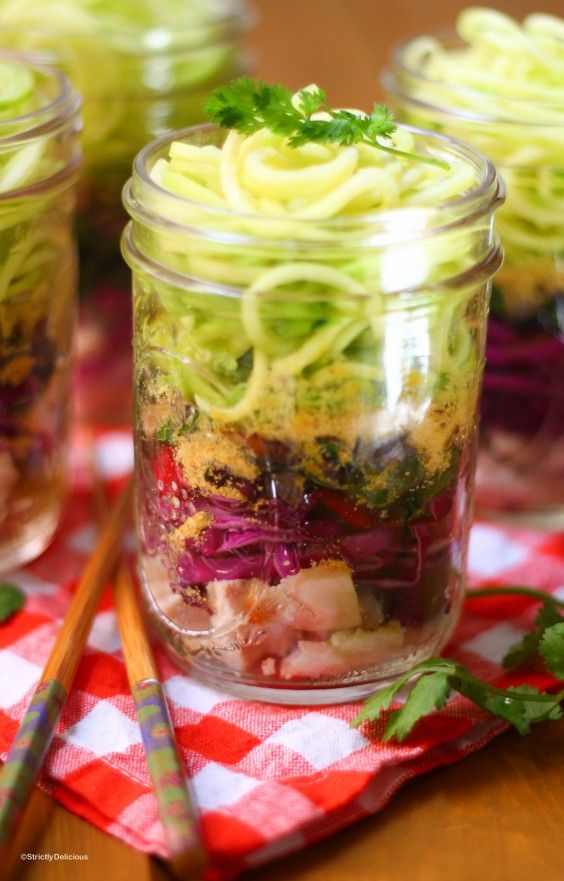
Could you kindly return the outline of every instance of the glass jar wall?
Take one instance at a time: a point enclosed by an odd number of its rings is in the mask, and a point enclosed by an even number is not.
[[[493,167],[481,155],[448,139],[422,133],[415,136],[418,150],[465,167],[475,183],[466,194],[447,203],[323,221],[255,216],[193,202],[169,192],[155,181],[157,164],[169,155],[172,137],[149,146],[137,158],[124,198],[132,220],[123,237],[123,252],[133,271],[138,521],[141,575],[150,618],[178,663],[236,693],[265,700],[304,703],[349,700],[372,691],[375,683],[440,650],[457,619],[462,597],[474,466],[476,410],[482,367],[489,279],[502,260],[491,219],[502,195]],[[226,134],[206,126],[175,134],[174,154],[193,161],[195,147],[207,149],[210,163]]]
[[[31,560],[46,547],[58,523],[66,486],[66,447],[68,438],[69,362],[75,313],[76,259],[72,228],[75,186],[80,162],[78,143],[80,101],[67,80],[55,71],[35,65],[20,56],[0,55],[0,80],[3,102],[0,111],[0,570],[5,571]]]

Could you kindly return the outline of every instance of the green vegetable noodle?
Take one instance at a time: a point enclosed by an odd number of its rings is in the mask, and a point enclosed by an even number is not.
[[[501,258],[490,220],[501,195],[493,167],[463,145],[396,126],[387,107],[376,105],[370,114],[329,108],[324,91],[313,85],[297,93],[244,78],[214,91],[204,106],[215,126],[187,129],[146,148],[137,158],[124,200],[132,218],[122,244],[134,277],[136,425],[143,576],[151,615],[178,659],[234,690],[280,701],[349,699],[372,688],[371,683],[433,653],[447,639],[458,613],[462,589],[478,389],[482,362],[488,279]]]
[[[75,251],[72,236],[73,187],[79,172],[78,133],[78,97],[60,75],[6,55],[0,57],[0,280],[0,566],[3,572],[37,555],[46,546],[57,524],[64,492],[69,390],[69,361],[76,276]]]

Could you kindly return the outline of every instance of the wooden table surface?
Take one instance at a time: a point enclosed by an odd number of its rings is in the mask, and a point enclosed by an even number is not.
[[[530,737],[507,733],[461,763],[433,772],[406,785],[381,812],[307,851],[247,874],[246,881],[429,881],[560,881],[564,876],[564,785],[563,764],[564,724],[541,725]],[[249,41],[257,56],[256,74],[267,81],[278,81],[295,88],[315,81],[326,89],[332,104],[367,108],[379,98],[378,74],[395,43],[404,36],[441,25],[448,26],[466,3],[448,0],[254,0],[261,17]],[[20,861],[13,876],[28,881],[164,881],[169,877],[161,865],[102,833],[37,793],[32,807],[43,817],[40,835],[33,843],[21,841],[24,853],[86,853],[88,861],[77,863]],[[495,6],[518,17],[535,10],[534,0],[496,0]],[[543,0],[541,10],[564,15],[564,0]]]

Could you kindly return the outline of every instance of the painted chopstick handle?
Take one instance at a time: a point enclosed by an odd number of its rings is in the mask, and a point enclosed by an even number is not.
[[[194,871],[203,869],[206,859],[195,819],[196,813],[192,804],[177,750],[174,731],[161,685],[157,679],[147,678],[132,685],[131,690],[137,714],[149,769],[162,823],[167,837],[171,854],[171,862],[181,862],[184,868]]]
[[[5,765],[0,771],[0,855],[6,850],[14,833],[31,793],[58,722],[67,694],[64,688],[58,680],[51,679],[40,682],[29,704],[7,757]]]

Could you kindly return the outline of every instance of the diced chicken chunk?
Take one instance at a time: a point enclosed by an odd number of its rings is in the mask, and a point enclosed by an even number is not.
[[[231,626],[235,626],[242,621],[250,589],[250,581],[246,579],[234,579],[230,580],[211,580],[207,586],[207,599],[212,612],[212,629],[217,630],[222,630]]]
[[[236,579],[232,580],[213,580],[208,585],[208,601],[212,611],[211,622],[215,635],[217,657],[228,666],[240,672],[247,670],[266,657],[282,657],[290,651],[295,642],[296,636],[293,628],[276,620],[274,610],[282,595],[276,587],[271,587],[258,579]]]
[[[384,622],[384,615],[381,603],[376,596],[373,589],[366,587],[358,587],[357,594],[360,606],[362,618],[362,626],[367,630],[373,630]]]
[[[300,640],[295,650],[281,662],[281,676],[288,679],[297,678],[316,678],[337,676],[364,669],[381,660],[394,655],[395,649],[402,645],[404,637],[403,630],[398,622],[391,622],[373,631],[366,631],[359,628],[337,631],[326,641]]]
[[[276,659],[286,656],[295,644],[295,633],[285,625],[276,624],[264,630],[258,630],[254,628],[241,628],[232,641],[230,646],[222,650],[220,645],[230,643],[228,638],[220,640],[214,651],[219,660],[231,668],[240,672],[247,672],[259,663],[267,665],[266,669],[272,669],[272,673],[267,673],[263,675],[273,675]],[[250,641],[245,645],[246,639]]]
[[[282,613],[285,621],[299,630],[316,631],[326,631],[356,627],[361,624],[361,612],[349,567],[338,561],[329,561],[310,568],[301,570],[298,574],[284,578],[279,585],[286,598],[286,603]]]

